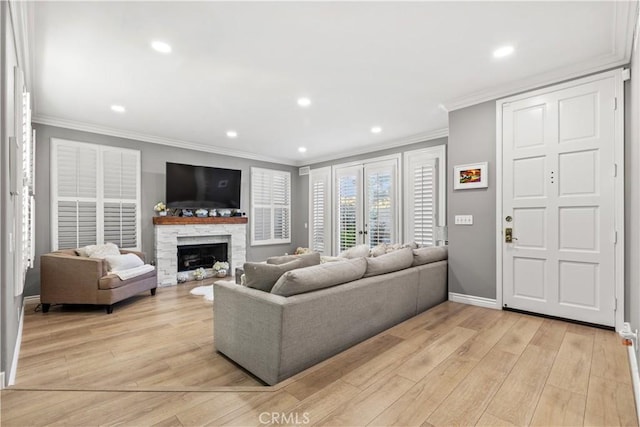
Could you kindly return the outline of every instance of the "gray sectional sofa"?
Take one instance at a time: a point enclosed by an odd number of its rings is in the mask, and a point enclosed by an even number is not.
[[[407,248],[382,256],[351,259],[300,268],[300,260],[276,263],[280,269],[289,262],[296,263],[294,269],[282,273],[270,292],[228,282],[217,282],[214,287],[214,347],[269,385],[273,385],[302,371],[348,348],[436,305],[447,299],[447,247],[413,249]],[[346,283],[338,283],[340,276],[350,278]],[[247,262],[245,272],[253,267]]]

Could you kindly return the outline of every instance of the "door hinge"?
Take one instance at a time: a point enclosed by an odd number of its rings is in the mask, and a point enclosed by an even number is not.
[[[613,243],[616,244],[617,244],[618,240],[618,235],[617,231],[614,231],[613,234]]]
[[[613,100],[613,110],[617,110],[617,97],[614,97]]]
[[[618,299],[616,298],[614,298],[614,308],[613,306],[614,311],[617,311],[618,307]]]
[[[617,163],[614,163],[613,168],[613,177],[617,177],[618,170]]]
[[[623,81],[627,81],[631,79],[631,72],[629,68],[624,68],[626,69],[623,69],[621,74],[622,78]]]

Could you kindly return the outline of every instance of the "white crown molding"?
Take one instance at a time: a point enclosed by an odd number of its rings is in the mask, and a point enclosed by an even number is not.
[[[547,73],[540,74],[514,82],[485,90],[479,91],[469,95],[451,100],[444,104],[449,111],[453,111],[484,102],[490,101],[525,92],[535,89],[595,73],[611,69],[628,64],[628,60],[623,58],[621,59],[612,54],[609,54],[604,56],[582,64],[581,66],[574,66],[552,71]]]
[[[298,164],[290,159],[265,156],[238,150],[235,150],[223,147],[167,138],[92,124],[42,115],[36,115],[32,118],[32,122],[40,124],[54,126],[87,132],[146,142],[180,148],[212,153],[254,160],[294,166]]]
[[[536,75],[507,84],[472,93],[461,97],[452,99],[444,103],[445,108],[451,111],[516,94],[549,85],[603,71],[628,64],[630,60],[636,22],[638,3],[634,1],[627,1],[623,2],[615,2],[613,18],[614,34],[610,52],[587,61]]]
[[[359,149],[326,155],[309,159],[302,160],[297,162],[297,166],[310,165],[357,155],[366,154],[378,151],[431,140],[448,136],[449,132],[448,128],[444,128],[433,131],[417,134],[373,146],[367,146]]]

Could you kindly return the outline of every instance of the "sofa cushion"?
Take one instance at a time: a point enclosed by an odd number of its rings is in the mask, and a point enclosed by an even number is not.
[[[244,264],[244,271],[246,282],[246,286],[252,288],[268,292],[270,292],[276,282],[285,272],[302,267],[303,263],[303,259],[298,259],[282,264],[277,264],[256,263],[248,262]]]
[[[92,245],[86,246],[82,248],[78,248],[76,251],[80,256],[84,256],[94,258],[99,258],[103,259],[107,256],[116,256],[121,254],[116,244],[110,243],[106,243],[104,244],[96,245]]]
[[[413,250],[413,266],[417,266],[448,259],[448,246],[433,246],[431,247],[424,247]]]
[[[363,245],[358,245],[348,249],[342,252],[337,256],[351,259],[361,257],[365,257],[369,256],[369,252],[370,250],[368,245],[362,244]]]
[[[367,264],[367,268],[364,277],[369,277],[400,270],[410,267],[413,262],[413,253],[411,248],[404,248],[376,257],[366,258]]]
[[[321,259],[320,254],[316,252],[316,253],[303,254],[299,255],[287,255],[283,256],[271,257],[267,259],[267,264],[271,264],[278,265],[286,263],[298,259],[302,259],[303,263],[302,267],[306,267],[320,264]]]
[[[98,280],[98,288],[102,290],[106,290],[119,288],[133,283],[135,282],[139,282],[145,279],[152,278],[156,276],[156,272],[154,268],[154,270],[127,280],[123,280],[119,278],[116,274],[108,274],[104,276]]]
[[[132,253],[127,254],[112,256],[108,256],[104,258],[106,262],[108,267],[108,271],[120,271],[142,266],[144,263],[141,258],[136,255]]]
[[[271,293],[287,297],[294,295],[313,291],[338,285],[360,279],[365,272],[367,265],[366,259],[361,257],[340,262],[331,262],[286,272],[281,276],[273,287]]]

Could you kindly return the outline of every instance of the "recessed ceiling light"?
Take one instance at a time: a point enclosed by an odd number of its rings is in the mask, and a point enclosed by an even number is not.
[[[232,138],[236,138],[238,136],[237,132],[233,130],[230,130],[226,132],[227,137]]]
[[[305,153],[307,150],[307,148],[305,147],[299,147],[298,150],[300,153]]]
[[[382,128],[378,126],[375,126],[371,128],[371,132],[375,134],[381,133],[382,129]]]
[[[161,53],[169,53],[173,50],[172,49],[170,45],[164,42],[158,41],[153,41],[151,44],[152,48],[157,51]]]
[[[311,105],[311,101],[309,98],[303,97],[297,100],[298,105],[302,107],[307,107]]]
[[[124,106],[118,105],[111,105],[111,110],[118,113],[124,113],[126,110]]]
[[[506,45],[508,46],[503,46],[495,50],[494,49],[493,56],[496,58],[501,58],[509,55],[513,53],[514,51],[514,47],[510,45]]]

